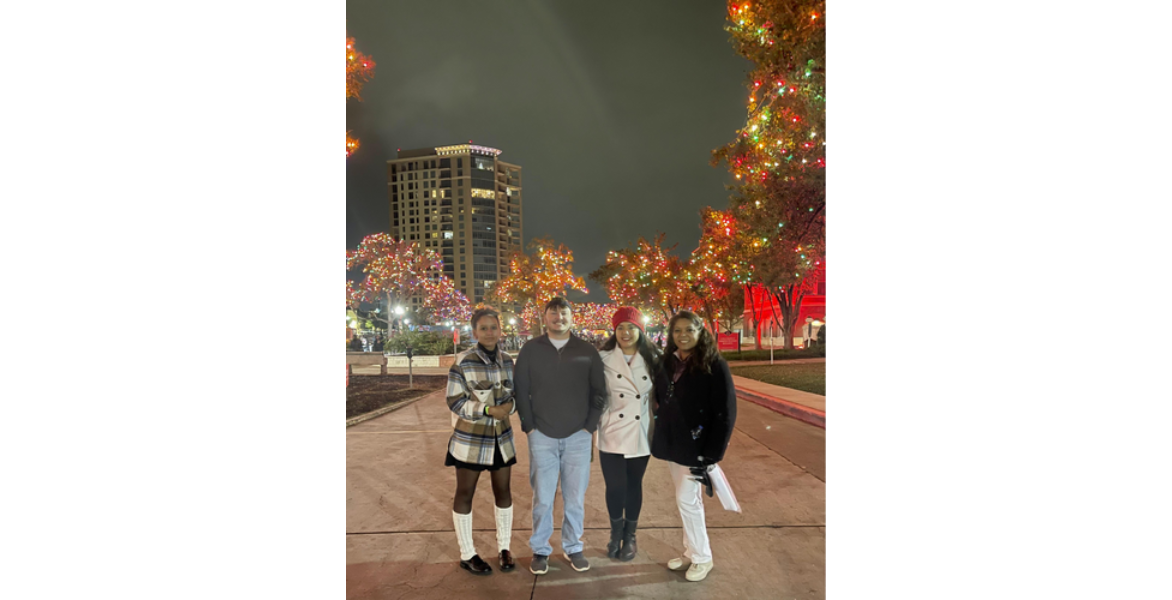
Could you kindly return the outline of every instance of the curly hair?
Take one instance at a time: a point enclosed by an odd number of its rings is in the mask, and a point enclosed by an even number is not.
[[[667,330],[667,341],[665,367],[677,360],[675,353],[678,349],[675,342],[673,333],[676,322],[682,320],[687,320],[698,329],[697,342],[691,353],[685,360],[686,370],[690,372],[697,371],[710,374],[712,365],[720,356],[715,339],[705,327],[703,321],[699,316],[692,312],[684,310],[679,312],[670,319]]]
[[[475,330],[478,321],[482,318],[488,316],[496,319],[499,328],[501,323],[499,314],[492,306],[483,306],[472,313],[470,320],[471,328]]]

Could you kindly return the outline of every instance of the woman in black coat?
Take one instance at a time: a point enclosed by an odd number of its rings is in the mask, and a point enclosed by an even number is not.
[[[672,318],[668,327],[669,337],[665,355],[654,385],[655,395],[658,404],[651,453],[657,458],[667,461],[675,486],[676,498],[685,533],[685,555],[667,562],[670,569],[677,570],[691,562],[686,578],[690,581],[704,580],[713,565],[706,528],[700,480],[724,457],[736,418],[736,394],[728,364],[719,354],[715,340],[698,316],[688,311],[681,311]]]

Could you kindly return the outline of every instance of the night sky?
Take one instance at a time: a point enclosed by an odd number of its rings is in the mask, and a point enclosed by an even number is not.
[[[705,206],[727,207],[727,169],[709,166],[710,151],[730,141],[745,117],[745,78],[752,64],[736,55],[723,28],[726,5],[723,0],[555,1],[347,1],[347,29],[360,51],[377,61],[374,79],[362,89],[363,101],[347,100],[347,129],[362,142],[357,154],[347,160],[347,248],[354,248],[365,234],[390,231],[385,162],[402,149],[473,142],[503,150],[500,160],[522,166],[525,240],[547,235],[574,251],[574,272],[583,277],[603,263],[607,250],[625,247],[640,237],[665,232],[667,246],[678,243],[677,253],[686,257],[695,247],[700,236],[698,210]],[[587,279],[591,301],[606,302],[605,289]]]

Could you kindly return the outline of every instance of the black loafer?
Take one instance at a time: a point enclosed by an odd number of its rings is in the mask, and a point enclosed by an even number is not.
[[[475,575],[490,575],[492,571],[491,567],[477,555],[475,555],[468,561],[461,560],[460,567],[470,572]]]
[[[501,550],[499,557],[500,570],[504,572],[514,571],[515,567],[515,562],[509,550]]]

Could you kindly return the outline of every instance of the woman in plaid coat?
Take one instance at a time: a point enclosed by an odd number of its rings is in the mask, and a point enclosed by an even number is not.
[[[453,503],[453,518],[461,554],[460,567],[476,575],[490,575],[493,569],[476,554],[472,537],[472,501],[480,473],[489,470],[494,494],[500,569],[511,572],[516,566],[508,548],[511,536],[512,506],[510,486],[511,466],[516,463],[513,434],[508,417],[515,412],[513,384],[513,359],[497,346],[501,333],[499,314],[491,308],[481,308],[474,312],[471,319],[475,347],[457,356],[449,372],[446,394],[446,401],[451,411],[454,430],[449,442],[445,465],[455,467],[457,487]]]

